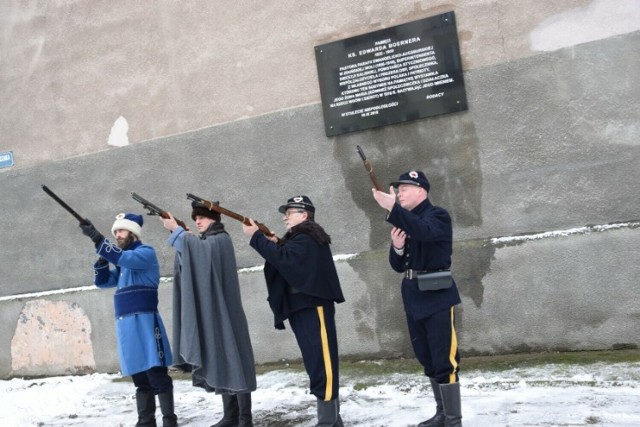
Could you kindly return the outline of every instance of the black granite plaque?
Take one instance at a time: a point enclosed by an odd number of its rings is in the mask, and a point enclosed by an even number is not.
[[[326,135],[330,136],[448,113],[466,110],[467,105],[454,11],[315,47]]]

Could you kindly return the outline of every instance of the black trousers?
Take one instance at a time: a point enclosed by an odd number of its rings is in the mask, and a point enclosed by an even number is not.
[[[292,313],[289,317],[289,323],[294,333],[301,351],[305,369],[309,377],[311,393],[321,400],[329,401],[338,397],[339,383],[339,366],[337,336],[335,320],[335,308],[333,304],[303,309]]]
[[[407,323],[412,344],[416,357],[423,367],[425,375],[436,380],[440,384],[446,384],[458,382],[458,376],[460,356],[459,357],[457,338],[454,325],[454,306],[424,319],[415,320],[407,314]]]
[[[172,380],[168,373],[168,367],[153,367],[146,371],[140,372],[132,375],[132,379],[136,387],[138,392],[158,394],[170,392],[173,390]]]

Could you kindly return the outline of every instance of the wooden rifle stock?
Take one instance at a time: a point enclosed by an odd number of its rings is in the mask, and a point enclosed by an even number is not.
[[[190,193],[187,193],[187,197],[188,199],[198,203],[203,207],[210,210],[214,211],[239,221],[248,226],[252,225],[249,218],[227,209],[222,207],[217,204],[199,197]],[[281,243],[281,239],[276,236],[271,230],[263,224],[256,221],[254,221],[257,226],[262,233],[269,237],[275,237],[278,243]]]
[[[170,219],[168,212],[162,209],[145,199],[134,192],[131,192],[131,195],[134,200],[142,204],[144,209],[148,209],[148,215],[152,216],[157,215],[165,219]],[[189,231],[189,227],[185,223],[179,219],[174,217],[174,219],[179,226],[188,231]]]
[[[52,198],[60,205],[78,220],[80,224],[85,224],[83,225],[89,224],[87,220],[81,216],[51,190],[45,185],[42,185],[42,189]]]
[[[377,178],[374,172],[373,167],[370,161],[366,157],[363,151],[359,145],[357,145],[356,149],[363,161],[365,169],[366,169],[374,186],[375,189],[379,191],[384,191]]]

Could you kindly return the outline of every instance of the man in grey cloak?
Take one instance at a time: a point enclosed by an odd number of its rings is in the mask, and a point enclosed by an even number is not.
[[[162,219],[164,227],[172,232],[167,242],[177,250],[175,270],[173,320],[175,365],[192,372],[193,385],[222,395],[224,415],[222,419],[211,427],[252,426],[251,401],[251,392],[256,390],[256,378],[254,358],[246,317],[243,309],[233,243],[220,220],[220,214],[202,207],[192,205],[192,218],[195,222],[199,237],[179,226],[171,214],[168,219]]]

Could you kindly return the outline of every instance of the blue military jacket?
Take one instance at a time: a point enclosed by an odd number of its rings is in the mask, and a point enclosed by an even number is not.
[[[396,202],[386,220],[394,226],[403,230],[407,236],[403,255],[398,255],[391,245],[389,253],[389,261],[392,268],[398,272],[404,272],[409,269],[424,271],[449,269],[451,265],[452,243],[452,225],[450,216],[446,210],[432,205],[428,198],[410,211],[403,208]],[[434,291],[422,291],[418,289],[417,279],[404,278],[402,282],[402,295],[406,313],[416,321],[430,316],[440,311],[445,310],[461,302],[455,280],[451,288]]]
[[[147,308],[134,310],[124,315],[116,315],[116,334],[122,375],[129,376],[157,366],[168,366],[172,364],[172,355],[166,331],[157,309],[157,291],[159,283],[159,263],[154,249],[137,241],[132,244],[124,251],[106,239],[98,246],[97,253],[103,258],[94,265],[95,273],[94,284],[101,288],[117,287],[116,294],[121,293],[127,298],[140,294],[147,295],[156,295]],[[110,270],[108,264],[103,259],[113,264],[115,268]],[[149,288],[149,292],[139,292],[145,288]],[[132,289],[132,293],[127,293],[127,289]]]

